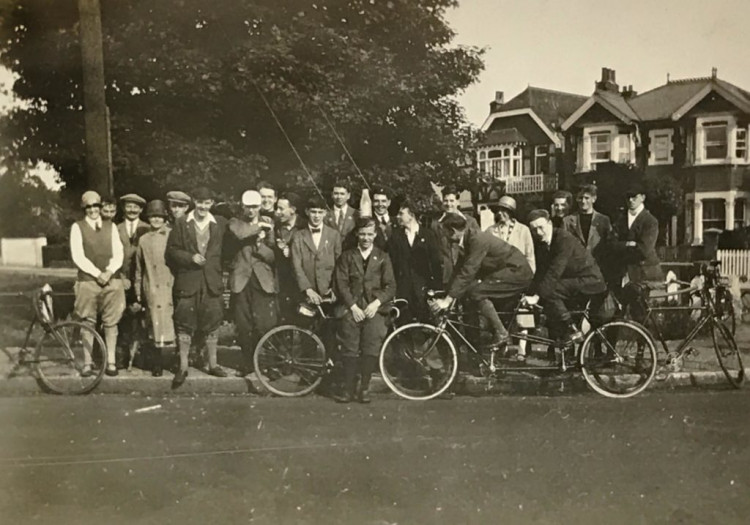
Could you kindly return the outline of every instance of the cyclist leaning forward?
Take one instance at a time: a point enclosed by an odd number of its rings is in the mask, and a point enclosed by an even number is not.
[[[442,226],[450,241],[459,245],[459,258],[451,277],[446,297],[433,302],[432,306],[435,311],[441,311],[447,309],[455,299],[464,299],[480,314],[485,317],[493,331],[492,347],[501,348],[506,346],[509,338],[508,332],[497,313],[493,300],[500,303],[503,307],[516,305],[502,303],[517,301],[520,295],[528,289],[532,282],[534,275],[525,257],[518,249],[489,233],[467,228],[467,220],[459,214],[449,214],[442,222]]]

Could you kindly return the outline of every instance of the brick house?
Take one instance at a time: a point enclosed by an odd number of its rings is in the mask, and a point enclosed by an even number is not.
[[[530,87],[506,103],[502,92],[497,92],[495,100],[490,103],[490,113],[481,127],[484,136],[477,145],[475,152],[482,179],[505,183],[505,192],[510,194],[533,193],[548,193],[557,189],[557,175],[561,162],[562,150],[564,143],[559,125],[586,101],[586,97],[578,95],[528,86]]]
[[[594,171],[600,163],[614,162],[636,166],[647,174],[674,176],[683,186],[685,193],[685,212],[674,219],[671,227],[675,243],[701,245],[709,235],[750,225],[750,157],[748,153],[748,127],[750,123],[750,93],[719,78],[715,68],[710,77],[675,80],[638,95],[629,85],[620,90],[613,70],[603,67],[601,80],[596,83],[595,91],[562,125],[567,153],[566,161],[572,165],[571,170],[581,173]]]

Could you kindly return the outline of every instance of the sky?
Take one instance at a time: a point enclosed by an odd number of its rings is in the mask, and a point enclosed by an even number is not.
[[[489,104],[497,91],[504,91],[506,101],[523,91],[528,85],[586,95],[591,94],[604,66],[615,70],[619,85],[633,85],[634,91],[643,92],[665,84],[668,72],[672,79],[710,76],[713,67],[718,68],[718,76],[750,91],[750,0],[460,0],[459,7],[448,12],[447,19],[457,35],[454,43],[486,48],[485,68],[478,81],[459,96],[470,123],[480,126],[489,113]]]

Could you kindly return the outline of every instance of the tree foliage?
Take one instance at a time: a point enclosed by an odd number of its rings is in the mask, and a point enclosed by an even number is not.
[[[445,20],[446,9],[456,7],[456,0],[242,0],[228,2],[189,0],[158,2],[151,0],[101,0],[107,102],[110,111],[115,188],[119,192],[136,190],[152,198],[167,189],[210,185],[227,196],[235,196],[262,177],[294,188],[308,180],[262,99],[264,95],[317,180],[326,184],[334,176],[355,177],[355,171],[327,123],[329,119],[372,184],[384,184],[417,196],[434,182],[463,181],[472,177],[458,162],[466,139],[465,118],[454,96],[473,82],[482,68],[481,50],[451,45],[454,34]],[[76,0],[11,0],[0,12],[0,61],[19,76],[13,92],[29,103],[4,118],[1,131],[10,139],[4,155],[23,162],[45,161],[58,170],[70,191],[77,193],[85,186],[81,64]]]

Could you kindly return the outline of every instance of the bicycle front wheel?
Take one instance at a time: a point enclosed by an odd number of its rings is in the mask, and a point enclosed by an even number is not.
[[[434,326],[420,323],[412,323],[398,328],[386,338],[380,352],[380,369],[385,382],[400,397],[411,400],[427,400],[437,397],[448,389],[455,378],[458,368],[458,358],[455,346],[449,336]]]
[[[308,330],[291,325],[282,325],[267,332],[259,341],[255,349],[253,358],[256,377],[267,390],[276,395],[286,397],[296,397],[305,395],[311,392],[321,383],[327,364],[325,347],[317,335]]]
[[[38,378],[48,392],[56,394],[77,395],[89,393],[101,382],[106,366],[106,344],[96,330],[87,324],[75,321],[66,321],[53,324],[38,343],[34,367]]]
[[[719,363],[727,379],[732,386],[736,388],[740,388],[744,382],[745,376],[741,355],[734,338],[727,327],[719,320],[715,318],[711,324],[712,335],[714,347]]]
[[[602,395],[612,398],[625,398],[634,396],[646,389],[654,377],[657,366],[657,354],[652,338],[645,328],[633,321],[612,321],[590,332],[582,344],[580,355],[580,362],[584,377],[592,389]]]

